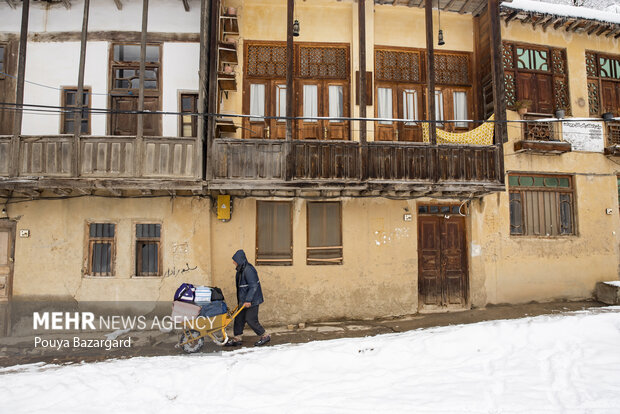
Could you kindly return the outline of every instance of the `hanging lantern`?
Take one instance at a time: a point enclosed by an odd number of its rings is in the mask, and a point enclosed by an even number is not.
[[[293,24],[293,36],[297,37],[300,36],[300,24],[298,20],[295,20]]]
[[[438,34],[438,45],[441,46],[445,45],[445,42],[443,36],[443,32],[441,28],[441,22],[440,18],[441,14],[441,9],[439,0],[437,1],[438,9],[438,25],[439,29]]]
[[[443,36],[443,32],[440,28],[438,34],[438,45],[441,46],[445,45],[445,42]]]

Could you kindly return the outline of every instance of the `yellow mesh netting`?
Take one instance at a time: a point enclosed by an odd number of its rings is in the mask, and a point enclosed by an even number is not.
[[[486,122],[478,127],[470,131],[462,133],[447,132],[437,128],[437,144],[456,144],[479,145],[493,145],[494,122]],[[423,123],[422,125],[424,142],[429,142],[429,123]],[[487,121],[494,121],[494,115],[493,114]]]

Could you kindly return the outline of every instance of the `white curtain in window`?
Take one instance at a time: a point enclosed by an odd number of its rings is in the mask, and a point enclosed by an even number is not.
[[[467,97],[466,92],[458,91],[453,91],[454,111],[454,120],[464,120],[468,119],[467,112]],[[455,125],[457,127],[467,128],[468,124],[467,122],[456,122]]]
[[[435,91],[435,116],[437,121],[443,121],[444,119],[443,97],[443,95],[442,91]]]
[[[318,85],[303,85],[303,117],[318,117]],[[317,122],[317,119],[307,119],[303,122]]]
[[[276,117],[282,117],[286,116],[286,85],[276,85]],[[277,119],[277,122],[285,122],[285,119]]]
[[[404,118],[408,120],[414,121],[419,120],[418,115],[418,98],[416,90],[403,90],[403,98]],[[415,124],[412,122],[406,122],[406,125],[410,125]]]
[[[378,88],[378,118],[393,118],[392,99],[392,88]],[[392,124],[392,121],[379,121],[380,124]]]
[[[343,87],[339,85],[329,85],[329,117],[338,118],[343,116],[343,105],[344,101],[343,94]],[[330,122],[343,122],[340,120],[330,120]]]
[[[259,122],[265,120],[262,118],[265,114],[265,84],[250,84],[250,115],[253,117],[249,119],[255,122]]]

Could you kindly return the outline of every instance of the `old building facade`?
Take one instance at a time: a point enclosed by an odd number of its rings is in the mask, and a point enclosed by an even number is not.
[[[617,128],[613,121],[601,121],[603,113],[620,114],[620,67],[619,24],[557,16],[491,0],[444,0],[427,4],[422,1],[385,1],[201,0],[119,0],[107,3],[27,1],[0,3],[0,59],[0,90],[3,96],[0,114],[0,189],[5,204],[0,229],[3,300],[168,301],[181,282],[221,286],[230,301],[234,296],[232,253],[241,247],[258,269],[265,296],[264,321],[271,323],[386,316],[481,307],[493,303],[514,303],[591,297],[596,281],[618,279],[619,245]],[[516,108],[529,101],[528,114],[518,115]],[[561,108],[566,121],[554,119]]]

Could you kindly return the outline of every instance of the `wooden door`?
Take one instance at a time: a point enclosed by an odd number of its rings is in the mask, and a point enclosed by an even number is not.
[[[12,295],[12,288],[14,260],[15,222],[4,221],[0,223],[0,336],[7,335],[10,328],[9,325],[10,320],[9,309],[9,301]]]
[[[137,135],[137,129],[138,117],[136,113],[130,113],[138,110],[138,97],[132,96],[113,96],[112,99],[111,129],[112,135]],[[158,113],[150,115],[146,114],[143,116],[144,136],[161,136],[161,117]],[[159,97],[145,96],[144,101],[144,107],[145,111],[159,111]],[[119,111],[122,113],[115,113]]]
[[[398,88],[398,118],[403,119],[407,119],[418,120],[425,119],[424,102],[424,97],[422,91],[422,87],[417,85],[400,85]],[[412,122],[399,122],[397,127],[399,140],[404,141],[423,142],[423,137],[421,124]]]
[[[324,86],[323,106],[325,111],[325,115],[333,118],[342,117],[349,117],[349,92],[348,83],[344,81],[325,81]],[[328,121],[323,121],[323,126],[325,133],[325,139],[334,140],[349,140],[349,122],[342,120],[330,120]]]
[[[243,133],[243,138],[257,138],[262,139],[267,137],[267,131],[268,121],[263,118],[268,115],[267,111],[271,103],[269,99],[270,93],[270,82],[262,80],[247,81],[244,91],[244,108],[248,108],[248,114],[256,117],[244,118],[243,122],[244,126]]]
[[[601,81],[602,99],[602,112],[612,112],[616,116],[620,115],[620,82]]]
[[[286,99],[287,93],[285,81],[273,81],[270,87],[271,91],[271,113],[276,117],[286,117]],[[270,131],[268,138],[273,139],[286,139],[286,119],[273,118],[269,121]]]
[[[464,218],[457,216],[444,216],[439,215],[435,216],[419,216],[418,245],[418,254],[419,264],[418,279],[419,305],[420,309],[463,308],[467,303],[467,292],[468,282]]]
[[[397,90],[394,86],[381,84],[382,85],[377,85],[375,100],[375,114],[377,118],[398,118]],[[396,140],[397,130],[397,126],[395,122],[391,121],[377,121],[375,124],[375,141],[392,141]]]
[[[318,81],[299,81],[297,105],[298,111],[298,116],[306,118],[317,117],[323,112],[323,99],[320,98],[323,96],[323,85]],[[316,119],[302,119],[298,121],[299,139],[312,139],[317,140],[323,138],[324,134],[322,126],[322,122]]]
[[[530,100],[532,103],[532,107],[528,109],[531,112],[538,112],[536,103],[535,84],[535,75],[531,73],[519,73],[516,80],[517,86],[517,100]]]
[[[553,93],[553,83],[551,75],[536,74],[535,91],[536,101],[535,105],[537,106],[536,112],[547,114],[551,114],[554,112]]]

